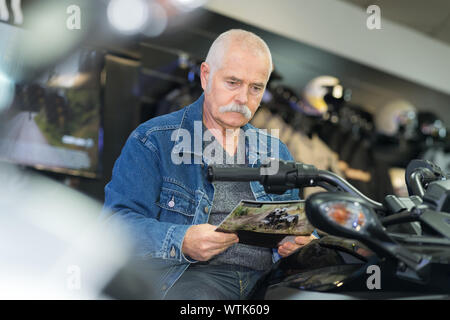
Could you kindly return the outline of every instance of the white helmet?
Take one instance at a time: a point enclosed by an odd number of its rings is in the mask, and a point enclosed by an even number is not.
[[[328,111],[328,105],[324,98],[327,94],[331,93],[334,99],[339,99],[343,98],[344,90],[338,79],[334,77],[330,76],[320,76],[311,80],[306,86],[303,91],[303,95],[305,102],[306,106],[312,108],[316,113],[323,114]]]
[[[404,134],[406,138],[411,138],[414,134],[417,127],[417,109],[409,101],[398,99],[389,102],[378,110],[375,112],[375,125],[378,132],[387,136],[394,136],[400,133],[400,127],[404,129]]]

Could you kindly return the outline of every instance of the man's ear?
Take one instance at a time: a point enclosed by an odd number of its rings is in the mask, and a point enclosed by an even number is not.
[[[210,73],[211,69],[210,66],[205,62],[201,63],[200,74],[201,85],[203,90],[206,91],[206,90],[211,72]]]

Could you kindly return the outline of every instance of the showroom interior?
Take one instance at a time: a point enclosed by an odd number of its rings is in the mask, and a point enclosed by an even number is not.
[[[250,122],[259,129],[278,130],[279,138],[288,148],[295,161],[313,165],[343,178],[366,196],[384,205],[387,194],[403,200],[412,194],[405,182],[409,165],[414,158],[429,161],[441,168],[439,180],[445,180],[450,167],[450,2],[443,0],[422,1],[356,0],[244,0],[140,0],[56,1],[2,0],[0,5],[0,176],[5,183],[0,188],[4,197],[0,204],[5,212],[14,212],[14,216],[3,214],[0,234],[3,243],[15,243],[3,253],[12,258],[4,267],[2,299],[56,299],[144,298],[152,284],[140,280],[141,265],[131,264],[128,243],[112,232],[103,235],[90,229],[103,207],[105,187],[111,179],[115,163],[132,132],[141,124],[151,119],[178,111],[196,101],[203,92],[200,79],[201,67],[209,48],[218,35],[230,29],[243,29],[261,36],[271,50],[274,67],[259,108]],[[304,199],[323,189],[319,186],[305,187],[299,191]],[[76,274],[81,271],[84,276],[82,290],[77,290]]]

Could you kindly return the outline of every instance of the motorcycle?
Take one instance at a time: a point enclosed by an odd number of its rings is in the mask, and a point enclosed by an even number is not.
[[[382,204],[367,197],[344,179],[329,171],[321,170],[307,164],[272,159],[269,163],[258,168],[248,167],[218,167],[210,165],[207,173],[209,181],[259,181],[268,193],[282,194],[289,189],[318,186],[328,190],[309,196],[305,204],[305,210],[308,220],[319,232],[320,238],[312,241],[289,256],[279,260],[256,288],[251,299],[450,299],[450,177],[434,164],[423,160],[412,160],[408,166],[405,175],[409,196],[405,198],[387,194]],[[275,174],[267,174],[269,166],[279,168]]]

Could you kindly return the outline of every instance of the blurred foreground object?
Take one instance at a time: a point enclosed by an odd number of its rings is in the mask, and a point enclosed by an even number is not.
[[[19,7],[21,13],[23,17],[19,23],[12,22],[11,24],[1,23],[0,28],[1,49],[0,72],[3,76],[16,83],[23,82],[36,77],[41,72],[68,55],[91,35],[96,26],[101,3],[100,1],[77,0],[46,0],[44,1],[23,1]]]
[[[2,261],[0,268],[0,299],[153,299],[151,284],[152,276],[147,272],[148,268],[141,262],[135,263],[130,252],[130,243],[126,235],[119,229],[103,227],[96,221],[102,206],[93,200],[59,183],[8,164],[0,163],[0,237],[0,254]]]

